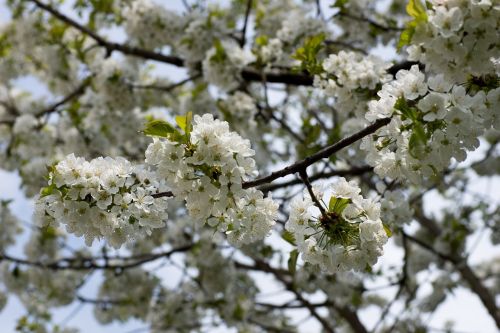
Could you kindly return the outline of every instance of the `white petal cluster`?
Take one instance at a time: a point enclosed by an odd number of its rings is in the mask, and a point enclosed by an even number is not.
[[[220,231],[227,233],[229,241],[236,245],[250,243],[265,237],[273,227],[278,205],[269,198],[264,198],[262,192],[252,189],[242,189],[242,183],[256,174],[255,162],[252,157],[255,153],[250,147],[250,142],[242,138],[236,133],[230,131],[228,123],[213,118],[212,114],[206,114],[202,116],[194,116],[193,128],[189,137],[189,141],[185,143],[155,138],[146,151],[146,162],[156,167],[158,176],[165,180],[176,197],[185,199],[187,208],[190,216],[200,221],[206,222]]]
[[[313,17],[309,17],[306,12],[296,9],[287,14],[282,22],[281,27],[277,32],[276,35],[284,44],[293,45],[298,45],[304,36],[309,36],[314,35],[326,30],[326,27],[323,21]]]
[[[366,112],[367,104],[372,97],[375,90],[382,84],[389,81],[392,77],[386,72],[390,64],[375,56],[371,55],[365,56],[357,52],[345,51],[341,51],[337,54],[331,54],[328,58],[323,61],[322,65],[324,72],[314,77],[314,86],[328,97],[335,97],[337,108],[347,115],[353,112],[361,119]],[[353,117],[346,117],[345,124]]]
[[[172,44],[180,33],[184,22],[178,14],[165,8],[165,7],[150,0],[136,0],[131,3],[130,7],[126,8],[123,15],[126,19],[124,23],[127,34],[141,46],[147,48],[154,48]]]
[[[74,300],[76,291],[83,281],[88,271],[82,270],[78,271],[72,270],[48,270],[41,267],[33,266],[18,266],[4,261],[0,267],[0,278],[8,290],[17,295],[26,308],[33,314],[45,314],[49,307],[62,306],[68,305]],[[66,241],[64,233],[62,231],[52,227],[46,227],[33,230],[28,241],[25,246],[24,252],[29,261],[47,263],[53,263],[63,256],[59,247],[61,241]]]
[[[237,88],[241,81],[241,70],[247,65],[255,60],[254,56],[250,51],[240,48],[236,43],[223,41],[209,50],[202,64],[204,78],[210,83],[226,91]]]
[[[225,119],[240,133],[248,135],[256,128],[257,124],[255,117],[258,112],[256,105],[256,102],[252,97],[245,93],[238,91],[229,96],[225,100],[221,100],[218,105]]]
[[[189,67],[194,67],[205,58],[207,51],[213,47],[215,40],[223,39],[229,32],[227,26],[227,22],[224,21],[224,17],[221,17],[215,13],[219,10],[215,7],[213,13],[211,8],[206,14],[198,11],[193,11],[185,17],[185,21],[187,24],[182,32],[182,38],[176,38],[176,45],[175,47],[179,54],[186,62]]]
[[[374,55],[364,56],[359,53],[353,52],[340,51],[338,54],[331,54],[328,58],[323,61],[322,66],[325,72],[322,76],[322,80],[327,81],[320,83],[320,86],[328,87],[330,91],[334,93],[336,89],[348,89],[352,90],[360,88],[373,89],[380,83],[386,82],[390,79],[390,75],[386,71],[390,64],[383,61]]]
[[[377,100],[372,100],[368,105],[369,109],[365,117],[369,121],[374,121],[378,119],[390,117],[394,112],[394,106],[398,98],[403,97],[409,100],[414,100],[426,94],[429,89],[425,80],[425,76],[419,69],[417,65],[413,65],[410,70],[400,70],[396,75],[396,80],[387,83],[383,85],[381,90],[377,94],[380,98]]]
[[[487,129],[500,127],[500,118],[498,114],[500,88],[488,89],[468,92],[464,85],[454,85],[442,74],[426,77],[415,64],[409,71],[403,69],[397,73],[395,81],[384,84],[378,94],[380,99],[368,102],[369,110],[364,117],[371,122],[382,118],[392,117],[392,123],[378,131],[376,136],[364,138],[361,147],[368,151],[367,162],[375,167],[375,172],[382,177],[408,179],[415,183],[419,183],[425,179],[448,167],[452,158],[458,161],[464,161],[467,152],[476,149],[479,145],[478,137]]]
[[[50,176],[49,185],[42,193],[37,202],[37,218],[42,224],[53,219],[64,224],[68,232],[80,236],[84,236],[86,243],[90,246],[94,239],[104,238],[114,247],[118,248],[129,239],[151,234],[152,229],[163,227],[166,217],[166,198],[155,199],[151,196],[164,188],[163,184],[156,180],[155,174],[142,166],[133,166],[126,160],[122,158],[99,158],[89,161],[71,154],[55,166]]]
[[[105,324],[117,320],[124,322],[131,318],[144,319],[148,316],[149,306],[153,296],[153,292],[160,282],[158,278],[146,271],[139,268],[125,270],[120,276],[111,271],[106,271],[104,275],[104,280],[99,289],[98,295],[99,299],[108,300],[113,300],[109,304],[105,303],[96,306],[94,312],[96,317],[100,322]]]
[[[4,201],[0,201],[0,251],[2,251],[9,246],[15,243],[15,239],[18,234],[22,231],[18,220],[11,212],[8,206],[8,202]]]
[[[302,259],[306,262],[318,266],[324,271],[331,273],[353,270],[362,270],[375,264],[379,256],[383,255],[383,247],[388,238],[380,217],[380,204],[370,199],[364,199],[360,193],[360,189],[355,182],[348,182],[343,177],[331,187],[332,193],[329,206],[324,213],[316,217],[313,201],[306,192],[303,198],[296,198],[292,201],[290,215],[285,227],[293,235],[299,251],[302,255]],[[322,199],[321,194],[318,199]]]
[[[412,45],[408,49],[409,59],[419,61],[425,64],[428,70],[436,72],[442,72],[449,78],[456,82],[464,82],[470,75],[479,76],[495,72],[495,65],[491,58],[498,57],[498,33],[500,18],[500,6],[493,1],[480,1],[469,0],[465,1],[432,1],[432,8],[427,10],[428,22],[421,22],[412,38]]]

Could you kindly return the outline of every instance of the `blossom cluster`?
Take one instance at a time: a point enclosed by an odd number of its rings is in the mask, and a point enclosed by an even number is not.
[[[249,135],[256,129],[257,123],[255,120],[258,110],[256,106],[256,101],[249,95],[240,91],[236,91],[234,94],[230,95],[224,100],[219,101],[218,106],[225,120],[227,120],[238,132]]]
[[[182,17],[173,11],[167,9],[163,6],[156,3],[150,0],[140,0],[131,2],[130,7],[126,7],[123,14],[127,19],[125,22],[125,29],[129,37],[136,41],[139,45],[148,48],[162,47],[166,45],[172,45],[180,32],[184,22]]]
[[[52,223],[52,221],[61,222],[65,225],[67,231],[78,236],[84,236],[87,245],[91,245],[94,239],[104,238],[114,247],[119,247],[128,240],[151,234],[152,229],[164,227],[164,221],[167,217],[166,210],[166,198],[154,199],[152,195],[164,189],[162,182],[157,180],[154,173],[143,166],[134,166],[124,158],[97,158],[89,161],[71,154],[54,166],[50,175],[49,186],[43,189],[37,202],[36,217],[40,224]]]
[[[18,220],[11,212],[8,206],[9,202],[7,201],[0,201],[0,252],[9,246],[15,243],[15,239],[16,235],[22,231],[20,224]]]
[[[375,91],[384,83],[390,81],[392,77],[387,73],[388,63],[373,55],[364,56],[358,52],[347,51],[341,51],[337,54],[332,54],[322,62],[322,66],[323,72],[314,76],[314,86],[316,87],[328,97],[336,97],[336,107],[340,109],[345,116],[345,124],[356,120],[347,116],[352,113],[362,118],[366,110],[368,101],[375,95]]]
[[[3,262],[0,266],[0,279],[9,291],[17,295],[19,299],[30,313],[34,315],[41,316],[46,315],[48,307],[55,307],[68,305],[74,300],[77,288],[82,283],[87,272],[85,270],[75,271],[72,270],[48,271],[42,267],[34,266],[20,266],[7,262]],[[31,233],[30,238],[24,248],[24,253],[29,261],[44,263],[53,263],[62,257],[62,252],[59,246],[61,241],[65,241],[65,234],[60,230],[49,226],[42,228],[36,229]]]
[[[495,111],[499,106],[500,88],[479,90],[475,92],[461,85],[455,85],[447,80],[443,74],[426,77],[415,64],[409,71],[403,69],[397,73],[396,80],[385,84],[377,94],[381,99],[369,102],[369,109],[365,118],[370,121],[391,116],[392,122],[386,127],[378,131],[376,136],[363,139],[362,149],[368,151],[367,162],[375,167],[375,172],[383,177],[400,178],[404,175],[414,183],[422,182],[422,177],[427,178],[448,167],[452,158],[458,161],[464,161],[467,152],[476,149],[479,145],[478,136],[491,127],[498,128],[500,123]]]
[[[100,299],[105,300],[110,300],[110,302],[103,302],[96,307],[94,311],[97,319],[102,323],[109,323],[115,320],[125,321],[131,318],[142,319],[146,319],[149,309],[150,303],[153,297],[153,291],[157,288],[160,281],[157,277],[150,273],[139,268],[136,268],[125,271],[117,276],[111,270],[104,273],[104,281],[100,286],[98,294]]]
[[[315,78],[315,84],[326,91],[328,95],[336,96],[338,89],[343,89],[354,90],[360,88],[374,90],[378,84],[389,81],[390,76],[387,72],[389,64],[372,55],[364,56],[359,53],[348,51],[341,51],[337,54],[331,54],[328,58],[323,61],[322,66],[325,72]]]
[[[241,81],[241,70],[247,65],[255,61],[255,58],[251,52],[241,48],[234,42],[222,42],[216,41],[215,46],[208,51],[202,65],[204,77],[208,82],[224,90],[228,91],[237,88]]]
[[[331,273],[353,270],[362,270],[375,264],[379,256],[383,255],[383,246],[387,241],[388,233],[380,218],[380,204],[372,199],[364,199],[360,193],[360,189],[355,182],[340,178],[331,188],[332,193],[327,207],[322,207],[318,217],[314,212],[314,204],[322,200],[314,200],[309,193],[304,193],[303,198],[296,197],[291,203],[291,209],[289,219],[285,226],[286,230],[292,234],[303,260],[307,263],[318,266],[324,271]],[[322,199],[323,194],[318,192],[313,195],[317,198]]]
[[[229,123],[215,119],[210,113],[202,116],[194,116],[192,131],[187,124],[185,135],[166,138],[155,138],[146,151],[146,163],[155,167],[158,177],[165,180],[176,197],[185,199],[187,208],[191,217],[206,223],[220,231],[226,233],[230,242],[236,245],[254,242],[265,237],[272,228],[277,211],[277,205],[271,198],[264,198],[262,192],[252,188],[243,189],[243,181],[256,174],[255,162],[252,157],[255,153],[250,147],[250,142],[242,138],[236,133],[229,131]]]
[[[436,1],[431,1],[433,7],[427,10],[427,20],[420,20],[411,39],[412,44],[408,48],[409,60],[419,61],[425,64],[427,70],[443,74],[449,79],[455,82],[464,82],[469,79],[469,75],[479,77],[491,73],[495,73],[495,58],[498,62],[498,31],[500,19],[500,7],[493,1]]]

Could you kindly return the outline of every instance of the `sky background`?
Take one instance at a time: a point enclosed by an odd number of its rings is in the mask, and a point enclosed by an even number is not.
[[[457,331],[467,333],[477,332],[484,333],[492,333],[497,332],[495,325],[476,295],[463,288],[458,288],[427,320],[431,327],[442,328],[448,319],[454,319]],[[102,326],[94,319],[92,306],[87,304],[74,303],[54,311],[54,322],[71,327],[79,328],[81,333],[90,333],[103,331],[110,333],[125,333],[135,331],[146,326],[142,323],[131,320],[124,324],[114,324]],[[25,197],[20,189],[20,179],[16,173],[0,170],[0,199],[14,199],[10,206],[13,213],[22,221],[29,223],[33,209],[33,202]],[[479,233],[470,238],[469,246],[475,249],[469,261],[473,264],[500,255],[500,248],[492,246],[487,233]],[[6,306],[0,314],[0,333],[7,333],[14,332],[17,319],[24,314],[24,308],[15,296],[10,295]],[[490,196],[500,204],[500,177],[475,178],[470,187],[472,192]],[[378,265],[387,266],[393,263],[399,263],[402,259],[401,251],[389,243],[385,249],[385,255],[379,259]],[[430,214],[439,214],[440,209],[453,203],[443,201],[434,191],[425,196],[426,205]],[[31,78],[23,78],[17,82],[19,87],[30,91],[37,95],[45,95],[47,91],[41,83]],[[80,293],[90,297],[95,295],[100,278],[96,275]],[[369,308],[362,312],[362,320],[371,327],[378,319],[377,312]],[[26,232],[19,238],[20,242],[8,252],[18,256],[22,255],[23,243],[29,238]],[[159,276],[165,279],[167,284],[173,283],[176,279],[176,272],[166,269],[159,271]],[[5,7],[5,0],[0,0],[0,25],[9,20],[9,15]],[[260,273],[257,277],[257,283],[266,290],[271,291],[275,284],[269,289],[269,279]],[[483,144],[479,150],[472,154],[465,164],[481,157],[486,148]],[[313,321],[306,321],[301,327],[308,331],[317,331],[318,326]],[[387,58],[393,55],[393,50],[381,47],[376,54]],[[123,36],[119,31],[111,31],[109,37],[118,40]],[[177,7],[181,6],[179,1],[169,1],[169,6]],[[167,66],[170,75],[179,75],[171,67]],[[306,316],[303,311],[297,311],[297,318]],[[82,244],[81,240],[72,238],[73,243]],[[392,295],[396,290],[387,290],[388,295]],[[269,297],[266,301],[280,301]],[[421,292],[425,292],[425,286]]]

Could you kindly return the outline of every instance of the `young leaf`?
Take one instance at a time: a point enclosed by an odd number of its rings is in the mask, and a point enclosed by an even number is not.
[[[399,40],[397,45],[397,49],[400,50],[404,45],[409,45],[414,34],[417,26],[420,22],[421,23],[427,22],[428,18],[424,5],[418,0],[410,0],[406,7],[407,14],[414,18],[407,23],[405,28],[402,32]]]
[[[389,227],[385,224],[383,224],[384,231],[386,232],[387,237],[390,237],[388,238],[392,237],[393,234]]]
[[[330,198],[329,205],[329,211],[334,212],[340,215],[347,206],[347,205],[351,203],[351,199],[345,198],[338,198],[333,196]]]
[[[296,267],[298,256],[298,251],[295,249],[290,252],[290,256],[288,262],[288,269],[291,274],[294,275],[296,271]]]
[[[296,241],[294,235],[290,232],[287,230],[285,230],[282,235],[282,238],[286,241],[292,245],[296,246]]]
[[[427,20],[427,16],[425,8],[422,3],[418,0],[410,0],[407,5],[406,8],[407,13],[415,19],[418,20],[422,21],[426,21]]]
[[[323,70],[321,62],[317,58],[318,53],[323,47],[323,42],[326,37],[324,33],[320,33],[320,34],[308,37],[305,41],[303,46],[297,49],[295,53],[292,57],[297,60],[301,61],[300,69],[308,71],[311,74],[320,74]]]
[[[174,127],[167,122],[162,120],[152,120],[147,123],[146,124],[144,130],[143,129],[144,134],[150,136],[169,137],[170,134],[175,132],[176,131]]]
[[[179,127],[184,131],[186,135],[189,135],[191,131],[192,127],[192,112],[188,112],[185,116],[176,116],[175,119],[176,122]]]
[[[53,194],[56,189],[57,191],[57,188],[55,184],[53,183],[48,186],[41,189],[40,194],[40,198],[42,198],[49,195]]]

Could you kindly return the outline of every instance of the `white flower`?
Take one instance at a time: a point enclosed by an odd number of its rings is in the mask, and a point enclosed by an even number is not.
[[[446,114],[446,108],[447,101],[445,95],[439,93],[431,92],[424,97],[424,98],[419,101],[417,105],[420,110],[425,113],[423,120],[427,121],[433,121],[437,119],[443,119]]]
[[[448,10],[445,6],[437,6],[435,9],[435,13],[428,20],[438,29],[439,33],[445,37],[449,37],[451,36],[462,27],[463,21],[463,15],[459,7],[454,7]]]
[[[329,202],[328,207],[323,207],[324,213],[315,218],[311,213],[312,201],[304,195],[304,199],[296,198],[292,201],[289,218],[284,228],[293,235],[297,245],[298,251],[302,253],[302,259],[313,265],[318,265],[321,269],[330,273],[353,270],[360,270],[366,268],[366,265],[373,265],[382,253],[382,247],[387,241],[387,236],[380,220],[380,204],[372,199],[364,199],[360,194],[360,189],[355,182],[347,182],[344,178],[340,178],[332,187],[332,193],[329,200],[323,200],[323,194],[317,193],[317,197],[320,202]]]
[[[397,84],[403,92],[405,98],[410,100],[414,100],[420,96],[424,95],[427,91],[427,85],[425,81],[425,77],[423,73],[419,71],[418,65],[413,65],[409,71],[405,70],[401,70],[396,74]]]
[[[71,154],[65,159],[56,165],[54,170],[51,174],[48,188],[53,192],[49,195],[39,198],[37,202],[37,211],[43,211],[66,225],[67,231],[78,236],[84,236],[86,243],[90,246],[95,238],[104,237],[113,247],[119,247],[128,240],[151,234],[151,229],[163,227],[163,221],[167,218],[165,202],[166,198],[154,199],[151,195],[163,188],[162,182],[151,178],[155,176],[141,166],[132,167],[129,162],[122,158],[98,158],[88,162]],[[38,218],[43,220],[41,214],[37,212]],[[58,187],[55,191],[52,186]]]

